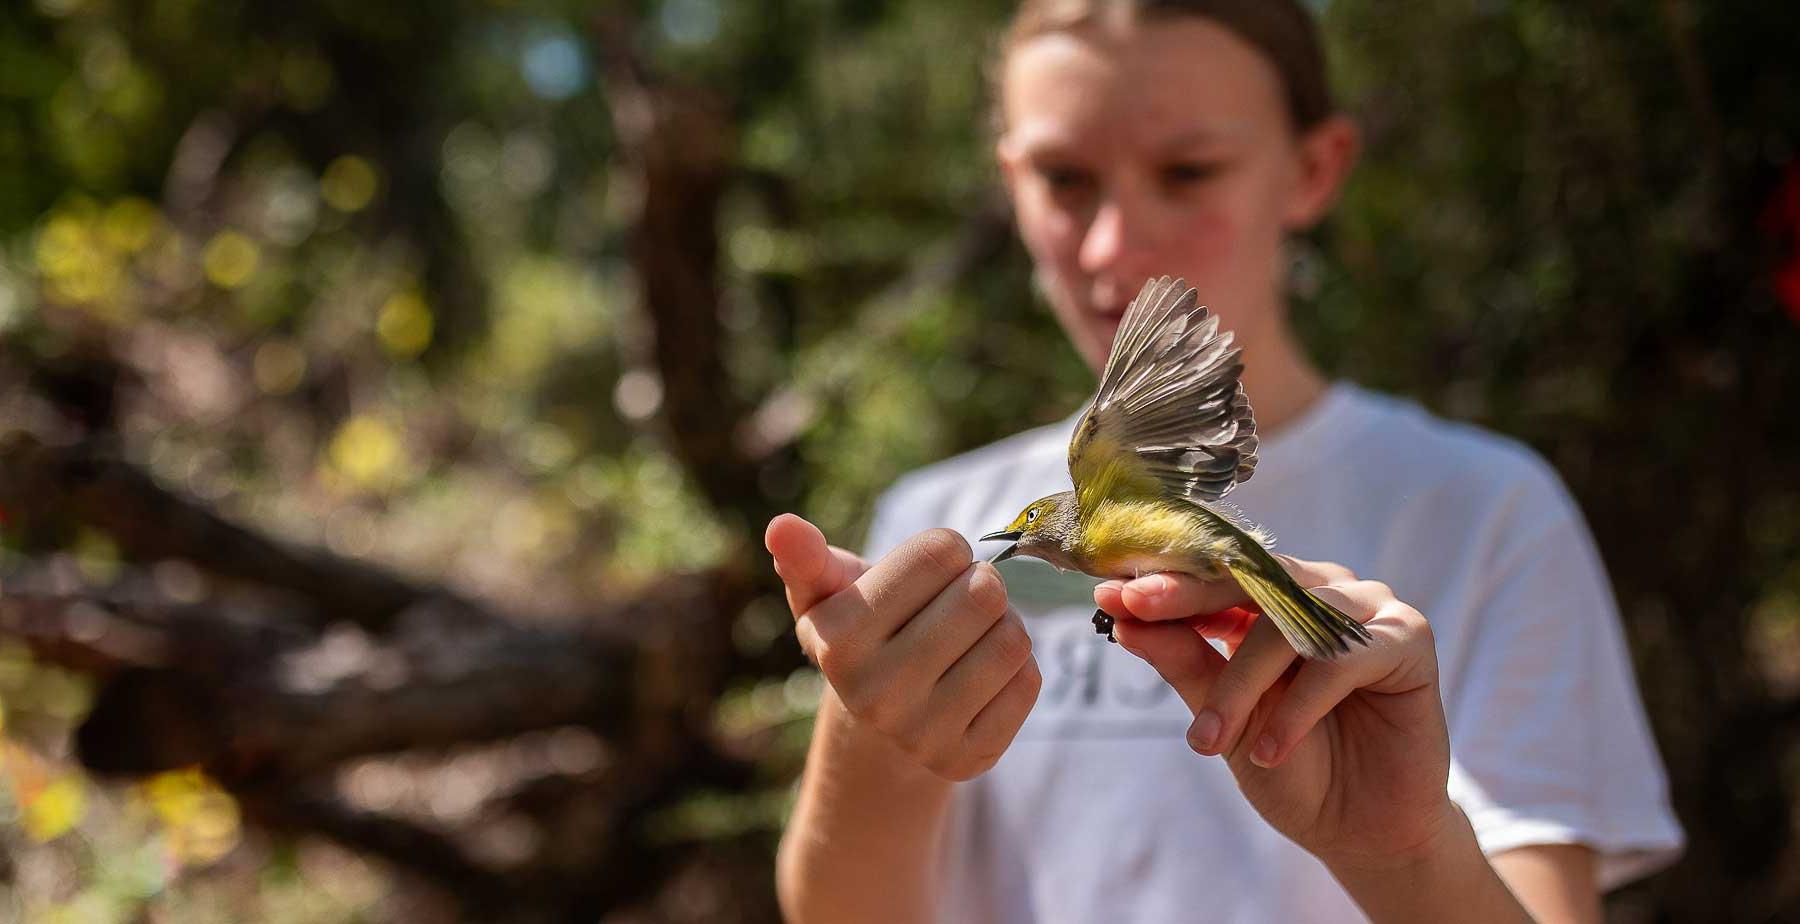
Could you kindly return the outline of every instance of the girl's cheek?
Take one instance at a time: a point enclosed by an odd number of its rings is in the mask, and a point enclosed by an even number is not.
[[[1022,210],[1020,232],[1035,262],[1060,274],[1072,271],[1078,265],[1080,248],[1086,229],[1071,212],[1039,205]]]
[[[1211,267],[1228,262],[1235,249],[1234,243],[1237,237],[1234,224],[1222,210],[1209,209],[1191,217],[1186,226],[1188,230],[1187,247],[1189,257],[1199,265]]]

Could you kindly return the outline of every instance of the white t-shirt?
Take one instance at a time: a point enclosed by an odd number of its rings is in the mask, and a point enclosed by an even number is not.
[[[1666,781],[1637,695],[1613,597],[1584,521],[1554,472],[1527,448],[1477,429],[1440,420],[1412,404],[1339,383],[1296,422],[1262,441],[1257,471],[1227,499],[1278,538],[1277,549],[1305,558],[1333,560],[1389,585],[1433,623],[1453,754],[1449,788],[1489,854],[1528,844],[1583,843],[1599,851],[1601,883],[1608,888],[1667,865],[1679,852],[1683,836],[1667,802]],[[1028,559],[1001,564],[1014,605],[1025,618],[1045,681],[1038,701],[1010,748],[993,769],[955,791],[943,855],[941,920],[952,922],[1339,922],[1362,917],[1322,864],[1267,826],[1243,798],[1223,761],[1194,754],[1184,740],[1191,713],[1146,663],[1093,633],[1091,580]],[[922,529],[947,525],[970,539],[1002,527],[1030,501],[1069,486],[1065,460],[1072,418],[908,474],[880,500],[866,551],[879,556]]]

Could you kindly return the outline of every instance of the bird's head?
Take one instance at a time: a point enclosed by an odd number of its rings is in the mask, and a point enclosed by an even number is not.
[[[1073,569],[1067,542],[1076,530],[1078,509],[1074,492],[1067,491],[1045,497],[1031,503],[1004,529],[981,537],[982,541],[1012,541],[1011,545],[989,560],[995,563],[1019,555],[1039,558],[1060,568]]]

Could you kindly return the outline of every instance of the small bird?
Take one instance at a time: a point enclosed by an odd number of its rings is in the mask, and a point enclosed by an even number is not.
[[[1033,501],[1004,529],[981,537],[1013,543],[992,558],[994,563],[1014,556],[1037,557],[1058,568],[1110,579],[1129,579],[1155,572],[1184,572],[1208,581],[1233,577],[1301,656],[1324,660],[1349,651],[1351,640],[1366,645],[1373,637],[1358,623],[1296,583],[1269,552],[1270,536],[1215,504],[1254,473],[1258,441],[1251,408],[1241,385],[1241,351],[1183,280],[1164,277],[1147,282],[1124,314],[1095,397],[1076,426],[1067,457],[1074,489]],[[1099,610],[1094,617],[1095,630],[1113,640],[1111,616]]]

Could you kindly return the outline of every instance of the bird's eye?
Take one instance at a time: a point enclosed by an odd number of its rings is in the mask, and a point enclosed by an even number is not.
[[[1026,522],[1030,523],[1034,521],[1039,512],[1037,508],[1028,509],[1026,516]]]

